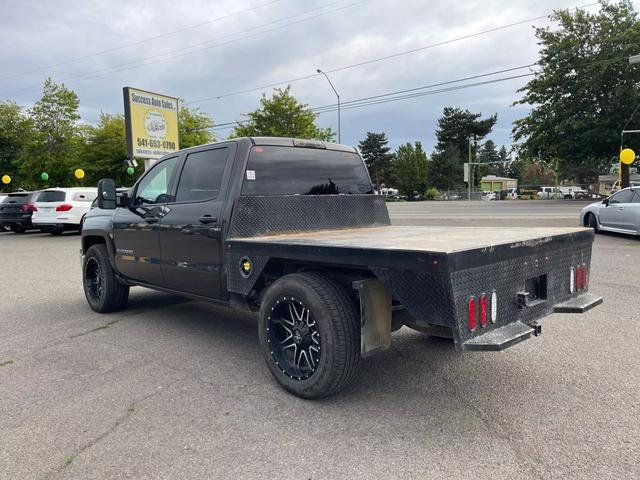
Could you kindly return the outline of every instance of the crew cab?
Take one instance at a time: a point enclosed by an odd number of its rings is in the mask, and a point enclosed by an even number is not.
[[[141,286],[258,312],[258,333],[266,364],[277,381],[288,391],[305,398],[317,398],[338,392],[355,376],[361,358],[390,347],[392,332],[404,325],[428,334],[451,338],[458,352],[501,350],[541,333],[540,319],[554,312],[581,313],[603,301],[588,291],[593,229],[581,228],[491,228],[392,226],[383,197],[375,195],[364,162],[353,147],[309,140],[263,137],[238,139],[186,149],[162,158],[126,193],[117,193],[114,180],[102,179],[98,186],[98,207],[86,215],[82,230],[82,275],[86,299],[93,311],[107,312],[125,308],[130,286]]]

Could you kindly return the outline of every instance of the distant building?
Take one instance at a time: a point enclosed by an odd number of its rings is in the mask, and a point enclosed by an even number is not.
[[[618,175],[601,175],[598,177],[597,194],[604,196],[608,196],[615,192],[617,188]],[[630,185],[635,186],[640,185],[640,175],[636,174],[630,176]],[[614,186],[616,187],[614,190]]]
[[[518,180],[510,178],[503,177],[499,177],[494,175],[489,175],[481,178],[481,187],[482,191],[487,192],[496,192],[509,189],[518,188]]]

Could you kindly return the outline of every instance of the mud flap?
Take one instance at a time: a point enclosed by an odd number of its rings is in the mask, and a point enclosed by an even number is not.
[[[367,279],[353,282],[353,288],[357,290],[360,302],[361,324],[361,356],[366,357],[378,352],[389,348],[391,344],[392,296],[390,290],[381,282],[375,279]]]

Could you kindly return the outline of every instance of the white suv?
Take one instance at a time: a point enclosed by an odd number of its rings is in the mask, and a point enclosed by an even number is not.
[[[35,198],[34,206],[35,210],[32,217],[32,224],[43,231],[47,231],[53,235],[57,235],[66,230],[80,230],[82,221],[85,214],[90,210],[92,201],[97,197],[97,188],[75,187],[77,188],[52,188],[41,191]]]

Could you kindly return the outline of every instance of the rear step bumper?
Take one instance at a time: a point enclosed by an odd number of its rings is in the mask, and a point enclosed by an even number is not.
[[[541,332],[541,325],[537,323],[533,323],[530,325],[517,321],[473,338],[463,343],[462,349],[468,351],[500,351],[529,338],[533,335],[538,336]],[[603,302],[603,298],[599,296],[589,293],[585,293],[562,303],[558,304],[554,307],[554,313],[583,313],[600,304]]]
[[[498,351],[503,350],[513,345],[529,338],[537,331],[533,328],[519,321],[517,321],[475,337],[463,343],[462,349],[468,351]]]
[[[603,298],[590,293],[586,293],[559,304],[555,305],[554,310],[555,313],[583,313],[600,304],[603,302]]]

